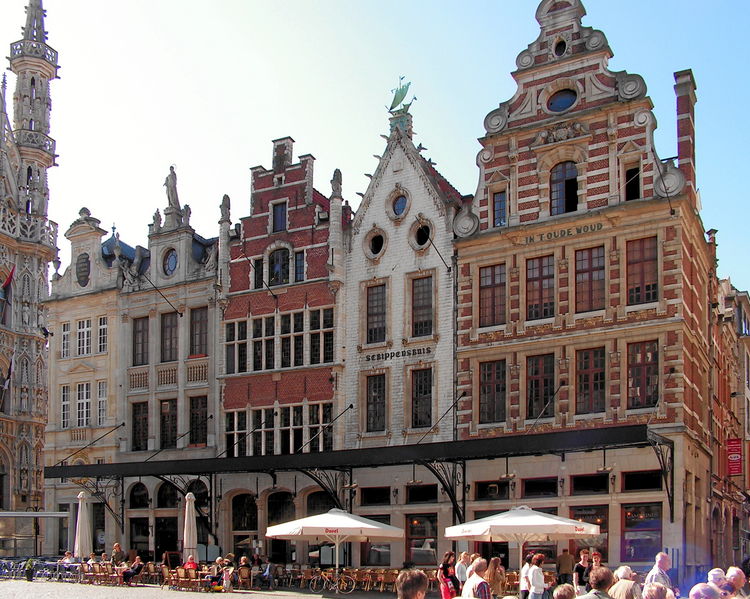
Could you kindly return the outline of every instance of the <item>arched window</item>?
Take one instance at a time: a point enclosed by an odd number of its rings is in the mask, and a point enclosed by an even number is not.
[[[550,184],[551,215],[555,215],[573,212],[577,211],[578,199],[577,169],[575,163],[571,161],[556,164],[551,171]]]
[[[268,508],[268,526],[289,521],[295,519],[295,509],[292,494],[288,492],[280,491],[269,495],[267,504]]]
[[[271,253],[269,257],[269,286],[281,285],[289,283],[289,270],[290,254],[288,249],[281,248]]]
[[[129,505],[131,509],[143,509],[149,507],[149,494],[145,484],[138,482],[131,488],[129,500],[130,499]]]
[[[311,516],[325,513],[336,507],[329,494],[324,491],[316,491],[307,496],[307,516]]]
[[[195,506],[203,508],[208,506],[209,496],[207,486],[200,480],[193,480],[188,486],[187,491],[193,493],[196,499]]]
[[[157,508],[176,508],[178,501],[178,495],[176,487],[170,483],[163,483],[159,488],[157,494]]]
[[[233,531],[254,531],[258,529],[258,520],[257,507],[255,498],[252,494],[246,493],[233,497],[232,502],[232,527]]]
[[[30,165],[27,169],[26,175],[27,181],[27,186],[30,186],[33,176],[33,171],[31,166]]]
[[[31,98],[33,101],[36,97],[36,84],[35,79],[36,78],[32,77],[30,83],[30,88]]]
[[[32,131],[36,130],[35,129],[35,123],[33,119],[30,119],[29,124],[29,129]]]

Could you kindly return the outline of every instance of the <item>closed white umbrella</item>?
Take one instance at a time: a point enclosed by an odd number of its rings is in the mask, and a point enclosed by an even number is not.
[[[183,534],[183,561],[186,561],[189,555],[194,555],[197,550],[197,529],[196,520],[195,497],[192,492],[188,492],[185,497],[185,512]]]
[[[93,550],[92,543],[92,532],[85,492],[81,491],[77,496],[78,500],[78,512],[76,524],[76,530],[74,546],[74,556],[79,558],[84,562]]]
[[[335,558],[337,572],[339,567],[339,547],[341,542],[354,542],[370,540],[398,540],[404,538],[404,530],[352,514],[339,509],[332,509],[328,512],[268,527],[265,537],[287,540],[298,540],[328,541],[335,545]]]
[[[524,505],[512,508],[505,512],[446,528],[445,537],[451,539],[459,539],[489,542],[498,541],[513,541],[518,543],[519,567],[523,564],[523,544],[530,541],[541,542],[564,539],[594,537],[601,531],[597,525],[536,511]]]

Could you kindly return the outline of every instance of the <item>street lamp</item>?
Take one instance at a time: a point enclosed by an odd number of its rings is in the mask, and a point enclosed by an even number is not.
[[[38,547],[39,527],[39,518],[35,516],[33,520],[34,542],[34,555],[37,556],[40,554]],[[39,505],[39,497],[35,495],[34,500],[34,505],[26,507],[26,511],[40,512],[44,509]]]

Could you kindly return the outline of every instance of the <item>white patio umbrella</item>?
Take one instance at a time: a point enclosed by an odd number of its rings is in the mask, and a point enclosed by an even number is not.
[[[296,520],[268,527],[265,537],[287,540],[308,540],[319,541],[324,540],[335,544],[335,559],[337,572],[339,567],[339,547],[342,542],[356,542],[368,540],[398,540],[404,538],[404,530],[352,514],[335,508],[325,513]]]
[[[92,534],[91,523],[87,505],[85,492],[81,491],[77,496],[78,500],[78,511],[74,547],[74,556],[79,558],[84,562],[93,550],[92,543]]]
[[[523,564],[523,544],[532,541],[541,542],[574,538],[594,537],[601,531],[597,525],[536,511],[524,505],[512,508],[506,512],[446,528],[445,537],[451,539],[459,539],[489,542],[500,541],[513,541],[518,543],[519,567]]]
[[[183,533],[183,561],[186,561],[189,555],[194,555],[197,550],[197,529],[196,520],[195,497],[192,492],[188,492],[185,497],[185,509]]]

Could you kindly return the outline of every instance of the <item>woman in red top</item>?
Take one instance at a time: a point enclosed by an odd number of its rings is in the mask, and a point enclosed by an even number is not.
[[[459,594],[459,582],[455,574],[454,566],[455,562],[455,554],[451,551],[447,551],[444,555],[442,562],[439,567],[437,573],[441,594],[441,599],[451,599],[455,597]]]
[[[196,571],[199,567],[199,563],[195,562],[194,557],[193,555],[189,555],[183,566],[186,569],[196,569]]]

